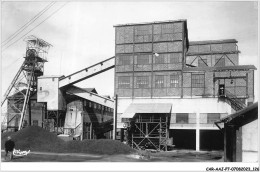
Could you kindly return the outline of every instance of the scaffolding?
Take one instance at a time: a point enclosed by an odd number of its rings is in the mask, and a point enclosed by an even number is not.
[[[167,151],[167,142],[169,138],[169,114],[160,114],[156,113],[154,114],[150,113],[146,114],[140,114],[142,113],[136,115],[131,122],[128,122],[127,133],[127,141],[129,145],[133,148],[138,149],[148,149],[163,150]]]

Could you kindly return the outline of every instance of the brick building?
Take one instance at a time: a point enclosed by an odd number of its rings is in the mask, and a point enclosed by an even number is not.
[[[214,123],[216,121],[236,111],[245,107],[254,102],[254,74],[255,66],[251,65],[239,65],[239,52],[236,39],[203,41],[189,42],[187,24],[185,20],[118,25],[114,26],[116,31],[115,46],[116,63],[115,68],[115,92],[118,96],[117,116],[118,114],[117,127],[122,141],[126,140],[131,147],[139,148],[148,144],[155,149],[164,149],[169,145],[173,144],[177,148],[182,148],[199,150],[206,149],[223,149],[223,136]]]

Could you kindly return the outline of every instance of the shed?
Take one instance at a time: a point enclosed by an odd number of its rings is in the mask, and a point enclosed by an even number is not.
[[[215,123],[218,127],[218,123],[224,123],[224,128],[220,129],[224,132],[224,162],[258,162],[258,154],[259,150],[258,143],[258,102],[257,102],[237,112],[226,117],[221,119]]]

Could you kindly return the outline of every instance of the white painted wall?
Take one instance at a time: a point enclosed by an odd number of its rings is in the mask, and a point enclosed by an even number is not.
[[[258,120],[256,120],[242,127],[242,162],[257,162],[259,161],[258,156],[259,149],[258,138]]]
[[[118,122],[117,127],[119,128],[123,128],[123,123],[121,123],[121,119],[120,117],[131,103],[170,103],[172,104],[172,108],[171,113],[187,113],[198,114],[198,118],[200,118],[200,122],[207,119],[204,119],[203,114],[208,113],[221,113],[221,118],[229,114],[231,114],[231,109],[232,109],[230,105],[224,102],[220,101],[218,101],[218,98],[182,98],[183,99],[177,98],[153,98],[155,99],[147,98],[139,98],[131,99],[123,98],[119,98],[118,101],[118,111],[117,109],[118,115]],[[196,126],[196,124],[183,124],[179,125],[175,125],[176,129],[193,129],[197,128],[206,129],[215,129],[213,130],[219,129],[213,124],[201,124],[200,126]],[[172,121],[175,119],[169,119]]]

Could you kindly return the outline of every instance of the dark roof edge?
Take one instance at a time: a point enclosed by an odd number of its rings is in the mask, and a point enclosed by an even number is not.
[[[258,108],[258,102],[255,102],[255,103],[241,110],[236,112],[236,113],[231,114],[223,118],[216,122],[216,123],[220,123],[222,122],[226,123],[231,121],[233,119],[239,116],[252,110],[256,108]]]
[[[197,41],[190,41],[189,44],[192,45],[201,45],[210,44],[214,44],[229,43],[237,43],[239,42],[235,39],[224,39],[222,40],[211,40]]]
[[[222,71],[227,70],[248,70],[252,69],[254,70],[258,69],[253,65],[239,65],[237,66],[232,66],[216,67],[185,67],[184,66],[183,71],[220,71],[224,70]]]
[[[161,21],[147,22],[135,23],[121,24],[114,25],[113,27],[118,27],[127,26],[142,25],[157,24],[163,23],[167,23],[182,22],[187,22],[187,20],[185,19],[181,19],[177,20],[173,20]]]

